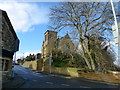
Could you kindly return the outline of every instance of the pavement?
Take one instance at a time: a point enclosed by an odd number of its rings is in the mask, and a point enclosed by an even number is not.
[[[52,74],[46,72],[34,71],[27,68],[23,67],[19,65],[16,65],[14,68],[14,72],[16,73],[15,78],[8,83],[4,85],[3,84],[4,88],[14,88],[18,89],[21,88],[19,89],[26,88],[110,88],[115,89],[117,88],[118,90],[119,86],[117,84],[107,83],[95,81],[83,79],[81,78],[73,78],[69,76],[64,75],[60,75]]]
[[[6,82],[2,84],[2,88],[4,89],[5,88],[18,88],[25,83],[26,80],[21,77],[17,74],[15,72],[15,77],[14,78],[9,80]]]

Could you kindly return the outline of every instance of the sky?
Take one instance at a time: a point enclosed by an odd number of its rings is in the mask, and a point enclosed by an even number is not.
[[[42,44],[44,39],[44,35],[45,31],[49,30],[48,29],[47,26],[49,22],[49,17],[50,7],[56,4],[57,3],[43,2],[36,2],[38,3],[32,2],[25,2],[21,3],[17,2],[13,1],[15,2],[11,2],[3,1],[5,2],[0,2],[0,9],[5,10],[7,13],[10,20],[17,35],[20,41],[19,50],[16,54],[17,58],[16,59],[23,57],[23,53],[24,54],[24,58],[25,57],[31,53],[32,54],[40,53],[41,51]]]

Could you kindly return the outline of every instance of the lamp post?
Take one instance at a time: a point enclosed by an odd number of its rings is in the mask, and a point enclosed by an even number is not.
[[[114,19],[115,20],[114,23],[116,24],[112,26],[112,29],[113,29],[113,35],[114,35],[115,44],[117,45],[117,63],[119,65],[119,63],[120,61],[119,61],[120,60],[120,12],[118,11],[118,15],[116,15],[116,13],[115,13],[114,5],[113,5],[113,1],[112,0],[109,1],[111,2],[112,10],[113,11]],[[120,4],[120,2],[118,2],[118,8],[120,8],[120,5],[119,4]],[[117,17],[118,17],[118,20],[117,20]],[[119,23],[119,26],[118,26]],[[119,10],[119,9],[118,9]]]
[[[114,17],[115,22],[114,20],[115,25],[113,27],[113,32],[115,40],[116,40],[115,43],[119,45],[119,44],[118,40],[120,31],[118,26],[117,17],[118,16],[119,17],[119,13],[118,11],[118,15],[116,15],[114,7],[113,2],[114,1],[110,0],[111,4]],[[120,3],[119,1],[118,5]],[[118,19],[119,19],[120,18],[118,18]]]

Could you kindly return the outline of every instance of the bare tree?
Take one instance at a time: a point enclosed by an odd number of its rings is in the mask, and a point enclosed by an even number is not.
[[[103,37],[105,38],[106,33],[111,33],[112,29],[111,30],[111,25],[113,22],[113,17],[111,7],[109,2],[78,2],[80,3],[72,2],[65,2],[63,3],[59,3],[59,5],[51,8],[50,19],[50,24],[52,25],[48,26],[53,29],[58,31],[63,30],[67,30],[74,35],[73,39],[78,39],[79,42],[81,46],[83,53],[82,51],[82,56],[84,59],[89,69],[94,71],[95,69],[95,61],[93,57],[92,56],[92,50],[90,48],[90,39],[97,36]]]

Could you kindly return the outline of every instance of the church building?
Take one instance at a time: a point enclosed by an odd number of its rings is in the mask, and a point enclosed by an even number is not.
[[[58,38],[57,36],[57,32],[53,31],[48,31],[50,30],[47,31],[44,33],[45,39],[42,46],[42,58],[49,57],[50,57],[50,56],[52,52],[52,51],[57,49],[64,53],[65,52],[69,52],[70,54],[70,49],[71,51],[74,47],[74,45],[69,35],[67,33],[64,37]]]

